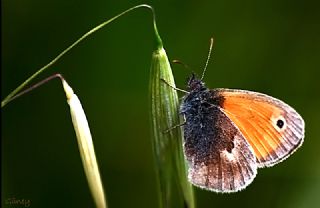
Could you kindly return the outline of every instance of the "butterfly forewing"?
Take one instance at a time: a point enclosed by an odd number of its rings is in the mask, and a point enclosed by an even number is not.
[[[302,144],[304,136],[304,122],[301,116],[290,106],[279,100],[261,93],[240,90],[222,89],[216,89],[214,90],[218,94],[223,97],[223,102],[221,106],[227,115],[235,124],[239,129],[252,147],[256,156],[259,167],[271,166],[280,162],[285,159]]]

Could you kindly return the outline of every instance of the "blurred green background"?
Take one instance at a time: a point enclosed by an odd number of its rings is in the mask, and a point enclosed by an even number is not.
[[[262,92],[281,99],[293,106],[304,117],[306,124],[306,135],[303,147],[285,162],[268,169],[259,169],[256,179],[246,190],[235,194],[217,194],[195,188],[198,207],[307,207],[320,207],[320,127],[320,83],[320,22],[319,1],[179,1],[120,1],[32,0],[28,1],[2,0],[2,30],[1,93],[3,98],[23,81],[91,28],[132,6],[141,3],[150,3],[155,7],[159,31],[170,59],[179,59],[189,65],[196,73],[200,74],[206,60],[210,37],[215,36],[214,51],[205,79],[208,86],[246,89]],[[141,9],[123,17],[95,34],[75,48],[36,80],[40,80],[54,73],[62,73],[81,100],[89,121],[107,197],[110,207],[157,207],[157,188],[151,146],[148,104],[148,89],[149,69],[153,47],[153,34],[150,11]],[[55,80],[1,108],[2,172],[2,207],[23,207],[6,204],[6,200],[11,198],[31,200],[31,207],[94,207],[93,201],[87,185],[65,96],[59,80]],[[191,72],[173,64],[177,86],[184,88],[186,78]]]

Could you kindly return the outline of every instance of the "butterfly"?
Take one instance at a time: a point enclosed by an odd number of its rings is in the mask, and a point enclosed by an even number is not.
[[[198,187],[212,191],[226,193],[239,191],[247,187],[253,180],[257,173],[257,168],[270,167],[286,159],[303,144],[305,124],[303,118],[290,106],[280,100],[264,94],[245,90],[227,89],[208,89],[202,80],[205,72],[199,80],[193,73],[187,83],[188,89],[187,93],[183,98],[180,108],[180,112],[183,116],[185,121],[183,125],[184,133],[184,154],[188,164],[188,177],[190,182]]]

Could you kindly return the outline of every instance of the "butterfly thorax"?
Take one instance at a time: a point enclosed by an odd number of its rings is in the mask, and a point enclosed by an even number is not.
[[[204,115],[208,114],[212,106],[222,106],[224,98],[215,90],[209,90],[205,85],[205,83],[198,79],[193,75],[192,75],[190,79],[188,81],[188,89],[191,91],[184,97],[183,102],[180,108],[180,113],[185,114],[203,114],[204,112]]]

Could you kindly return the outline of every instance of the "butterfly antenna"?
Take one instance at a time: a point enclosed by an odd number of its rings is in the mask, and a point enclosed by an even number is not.
[[[214,40],[212,37],[210,40],[210,46],[208,55],[205,66],[203,70],[202,77],[201,75],[201,80],[203,80],[207,67],[212,53],[213,43],[214,45]]]
[[[189,66],[183,62],[179,60],[176,59],[171,61],[173,62],[171,63],[178,64],[182,65],[185,69],[190,70],[191,70]]]

